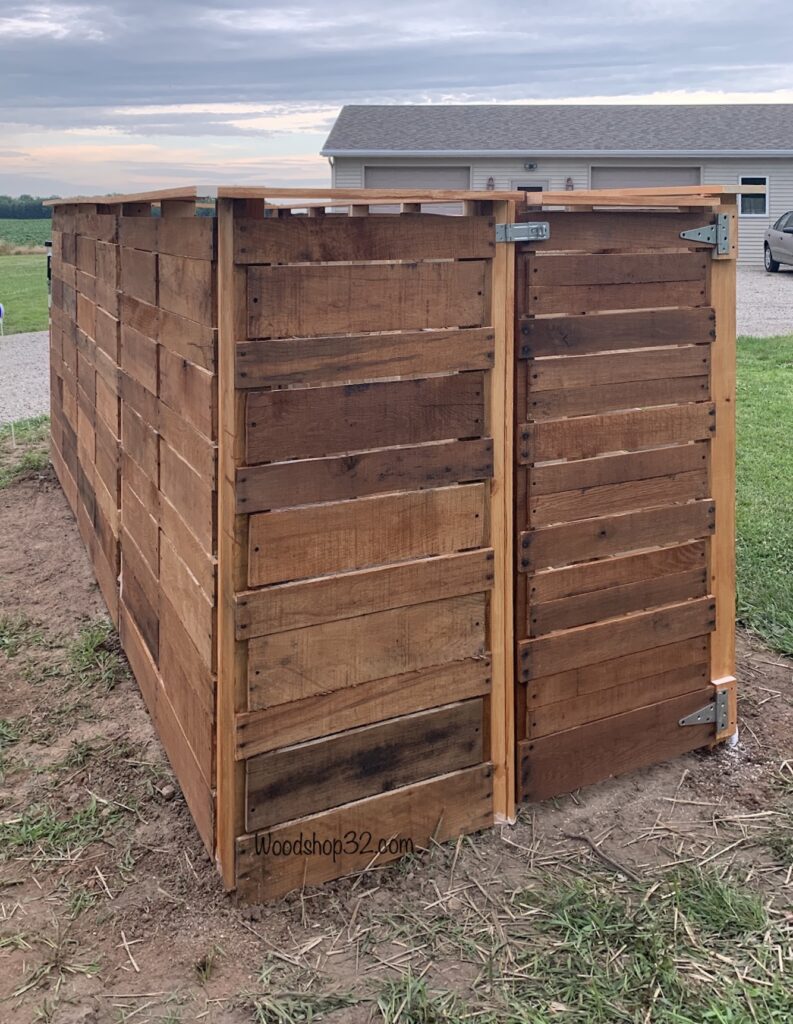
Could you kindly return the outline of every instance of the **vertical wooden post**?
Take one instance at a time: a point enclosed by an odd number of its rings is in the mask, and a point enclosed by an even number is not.
[[[494,577],[490,608],[490,633],[492,649],[491,732],[491,756],[494,766],[494,812],[496,821],[513,821],[515,816],[514,622],[513,607],[513,538],[514,534],[513,489],[515,265],[515,249],[512,243],[498,243],[494,251],[492,288],[493,320],[495,335],[495,360],[490,376],[489,419],[494,446],[491,518],[491,542],[494,548]],[[515,221],[516,206],[513,201],[493,203],[492,210],[496,224]]]
[[[218,340],[219,438],[218,465],[218,635],[216,740],[217,762],[216,817],[216,857],[226,888],[234,888],[236,883],[236,862],[235,839],[242,830],[244,806],[244,765],[235,760],[237,713],[245,708],[246,645],[236,640],[235,594],[246,587],[246,547],[244,533],[246,517],[236,515],[235,475],[244,453],[244,397],[235,387],[235,353],[240,320],[245,316],[239,305],[243,293],[234,261],[234,200],[222,198],[217,203],[219,336]]]
[[[710,493],[715,505],[715,531],[711,539],[709,563],[710,589],[716,600],[716,626],[710,641],[710,671],[712,684],[728,689],[730,696],[730,725],[716,735],[717,742],[734,733],[737,725],[735,666],[735,593],[736,585],[735,552],[736,509],[735,498],[736,476],[736,291],[737,207],[721,206],[719,210],[730,218],[730,254],[725,256],[714,255],[711,266],[711,303],[714,309],[716,337],[712,347],[711,392],[716,411],[716,428],[712,439],[710,458]]]

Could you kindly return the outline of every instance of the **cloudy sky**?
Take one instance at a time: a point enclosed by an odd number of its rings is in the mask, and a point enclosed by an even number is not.
[[[223,182],[321,186],[329,182],[328,163],[317,154],[340,106],[345,103],[586,101],[609,102],[793,101],[793,13],[790,0],[580,0],[556,4],[526,0],[381,0],[318,0],[208,4],[198,0],[112,0],[100,3],[33,3],[0,0],[0,193],[86,193]]]

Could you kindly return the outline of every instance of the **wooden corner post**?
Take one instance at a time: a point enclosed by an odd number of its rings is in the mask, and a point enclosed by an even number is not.
[[[491,535],[494,552],[494,577],[491,604],[490,626],[492,650],[491,734],[491,755],[494,766],[494,815],[496,821],[514,822],[516,812],[515,765],[514,631],[513,612],[513,545],[514,529],[513,488],[515,273],[515,246],[510,243],[496,243],[493,265],[492,295],[495,338],[495,357],[490,379],[489,409],[494,450],[491,517]],[[516,203],[503,201],[492,204],[495,224],[514,222],[516,214]]]
[[[715,313],[715,338],[712,348],[711,389],[716,412],[710,463],[710,494],[715,504],[715,529],[710,546],[710,590],[716,601],[716,626],[710,641],[710,677],[714,686],[729,690],[729,722],[726,730],[717,728],[716,743],[725,739],[737,730],[737,702],[735,672],[735,603],[736,581],[735,553],[736,515],[736,295],[737,209],[735,205],[723,205],[717,211],[729,217],[730,239],[729,253],[720,255],[714,253],[711,266],[711,303]]]

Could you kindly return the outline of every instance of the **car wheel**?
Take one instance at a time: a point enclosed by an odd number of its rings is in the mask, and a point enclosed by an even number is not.
[[[780,268],[780,263],[773,258],[770,248],[766,243],[764,250],[764,263],[766,271],[773,273],[778,272]]]

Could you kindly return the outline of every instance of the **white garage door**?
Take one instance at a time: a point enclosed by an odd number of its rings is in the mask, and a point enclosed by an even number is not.
[[[591,188],[628,188],[683,185],[700,185],[700,169],[696,167],[653,167],[601,166],[591,168]]]
[[[364,168],[364,187],[381,189],[400,188],[451,189],[467,190],[470,186],[470,169],[466,167],[372,166]]]

